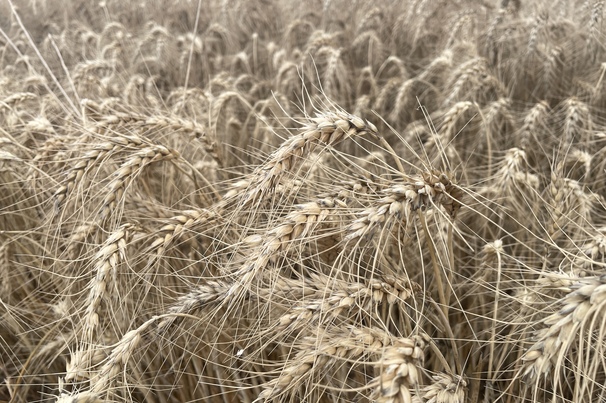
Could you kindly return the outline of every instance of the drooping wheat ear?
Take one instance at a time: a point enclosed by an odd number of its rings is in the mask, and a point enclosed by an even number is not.
[[[190,88],[186,89],[179,87],[172,91],[166,98],[166,104],[170,107],[170,111],[175,114],[185,115],[189,116],[198,112],[202,114],[208,112],[210,105],[209,95],[199,88]]]
[[[520,148],[528,152],[532,150],[535,144],[540,144],[542,136],[547,134],[548,128],[549,105],[544,100],[536,104],[529,110],[524,118],[522,126],[520,129],[519,140]]]
[[[539,12],[535,17],[532,23],[531,28],[528,39],[527,49],[526,52],[528,56],[533,56],[537,51],[537,47],[539,35],[541,31],[544,27],[546,22],[546,16]]]
[[[459,128],[457,124],[462,116],[469,110],[474,107],[479,110],[477,103],[466,101],[462,101],[455,104],[444,114],[442,123],[439,129],[439,134],[442,138],[442,142],[446,144],[450,143],[453,138],[455,138]],[[466,125],[469,121],[463,121],[462,126]]]
[[[428,66],[419,74],[418,79],[420,81],[427,82],[437,87],[441,88],[447,78],[447,74],[453,63],[453,51],[450,49],[445,49],[438,57],[434,58]]]
[[[311,35],[304,49],[304,54],[314,55],[318,52],[320,48],[327,46],[328,47],[336,47],[336,34],[328,32],[322,29],[316,29]]]
[[[103,28],[103,30],[98,38],[98,42],[97,45],[98,49],[101,49],[108,44],[118,39],[123,39],[127,35],[128,31],[121,22],[113,21],[106,24]]]
[[[398,76],[394,76],[396,77],[391,78],[384,84],[380,86],[380,90],[376,99],[375,102],[374,108],[384,116],[390,116],[394,109],[395,99],[398,89],[402,84],[405,80]]]
[[[194,315],[207,307],[211,307],[220,304],[229,296],[229,292],[234,284],[228,281],[208,280],[202,285],[197,286],[186,294],[178,298],[166,311],[164,317],[159,323],[157,329],[157,335],[163,335],[170,328],[179,324],[186,315]],[[319,292],[317,283],[312,281],[303,282],[282,277],[272,278],[271,288],[259,288],[248,294],[246,298],[275,303],[282,300],[292,302],[292,298],[301,299],[310,295],[315,295]],[[404,282],[400,280],[394,280],[394,289],[403,290],[398,294],[403,301],[407,295],[408,290],[404,290]],[[413,288],[416,293],[418,288]],[[391,281],[390,277],[385,281]]]
[[[104,60],[100,59],[93,60],[88,60],[78,63],[73,69],[71,73],[71,77],[74,83],[77,85],[82,81],[87,79],[87,77],[92,75],[96,78],[100,79],[102,75],[107,75],[105,74],[111,73],[112,67],[110,63]]]
[[[553,312],[554,308],[554,304],[558,304],[570,293],[572,285],[578,282],[579,277],[573,273],[567,273],[544,271],[534,285],[518,292],[516,298],[519,302],[520,309],[514,314],[514,320],[523,323],[532,323],[534,326],[523,327],[521,336],[518,340],[527,340],[529,335],[534,335],[533,340],[539,339],[544,329],[540,330],[537,335],[535,325],[540,324],[545,320],[547,314]],[[524,366],[524,361],[520,359],[524,356],[524,350],[519,350],[518,355],[519,361],[517,366]]]
[[[419,381],[419,368],[423,364],[425,341],[419,336],[414,336],[410,338],[401,338],[394,341],[393,344],[386,346],[382,349],[380,359],[375,365],[375,371],[379,373],[368,385],[374,389],[371,397],[378,403],[412,403],[412,391],[417,388]]]
[[[149,164],[159,161],[166,161],[179,158],[179,154],[176,150],[172,150],[160,145],[152,145],[134,153],[132,156],[125,161],[115,174],[108,186],[108,191],[103,201],[99,216],[103,220],[108,219],[123,200],[124,192],[129,186],[143,170]]]
[[[358,34],[363,32],[370,31],[379,31],[382,27],[385,17],[383,9],[375,6],[371,9],[366,9],[356,29]]]
[[[127,104],[132,105],[145,105],[148,99],[153,100],[149,103],[152,107],[158,105],[158,104],[153,97],[149,95],[147,90],[148,84],[154,79],[151,77],[147,77],[140,74],[132,74],[128,79],[128,81],[124,87],[122,94],[123,101]]]
[[[498,178],[497,182],[506,182],[512,179],[513,174],[526,170],[527,167],[526,154],[524,151],[514,147],[506,151],[505,157],[503,160],[502,165],[498,170],[496,174]]]
[[[134,191],[126,201],[128,204],[128,210],[144,215],[147,218],[157,220],[161,220],[166,219],[174,215],[174,210],[160,201],[154,198],[149,198],[149,196],[141,192]],[[216,168],[216,165],[213,161],[212,165]],[[188,170],[187,174],[192,174]]]
[[[41,147],[38,148],[36,154],[32,160],[33,163],[42,163],[51,161],[54,154],[55,154],[60,150],[64,148],[65,144],[63,139],[57,138],[55,130],[51,128],[53,130],[46,132],[50,135],[48,139],[44,141]],[[28,175],[28,181],[35,175],[39,173],[33,166],[29,168]],[[46,124],[41,121],[38,122],[41,125]],[[39,127],[36,131],[42,131]],[[50,126],[50,123],[45,118],[44,120],[46,120]],[[41,120],[44,118],[39,118]]]
[[[384,43],[375,31],[366,31],[359,34],[351,45],[351,48],[354,53],[354,58],[359,66],[370,66],[375,71],[377,70],[384,59],[386,53]]]
[[[284,174],[295,169],[299,160],[306,157],[318,146],[333,146],[347,139],[368,134],[378,136],[378,131],[373,124],[360,118],[341,111],[318,114],[316,118],[310,118],[308,123],[303,127],[301,133],[286,140],[270,157],[268,161],[254,171],[250,178],[250,186],[241,197],[242,203],[247,204],[256,201],[275,188]]]
[[[36,116],[26,124],[26,129],[33,133],[44,134],[49,136],[49,138],[45,141],[54,140],[60,143],[55,137],[50,137],[57,134],[50,121],[46,118],[42,116]]]
[[[99,308],[105,297],[106,291],[117,277],[117,268],[119,264],[125,261],[128,232],[133,226],[129,224],[125,224],[120,227],[110,235],[94,258],[95,263],[93,271],[94,275],[89,286],[90,290],[83,322],[84,333],[86,340],[91,341],[100,324]]]
[[[111,352],[98,373],[91,380],[91,385],[90,390],[86,393],[99,398],[105,394],[111,393],[112,389],[112,385],[116,378],[127,364],[135,350],[139,347],[145,335],[149,332],[149,328],[158,321],[159,317],[152,317],[137,328],[129,331],[123,335],[119,341],[113,346]]]
[[[563,108],[565,113],[564,134],[564,139],[561,140],[566,144],[580,143],[586,147],[589,146],[589,138],[592,125],[589,110],[586,104],[575,97],[571,97],[564,101]]]
[[[295,48],[302,48],[305,44],[314,29],[313,23],[302,19],[293,19],[284,30],[283,37],[285,48],[289,51]]]
[[[604,104],[604,91],[606,84],[606,62],[600,64],[600,68],[597,75],[597,81],[593,87],[593,91],[591,95],[590,101],[592,106],[596,107],[600,106]]]
[[[567,176],[568,177],[582,183],[586,183],[591,173],[592,159],[593,159],[592,154],[582,150],[574,149],[568,152],[563,163],[563,169]]]
[[[11,241],[3,241],[0,245],[0,299],[8,303],[10,303],[12,299],[12,295],[11,274],[10,272],[12,264],[11,263],[11,257],[12,253],[11,248]]]
[[[384,82],[385,79],[389,80],[393,78],[399,78],[405,80],[409,78],[408,71],[403,60],[397,56],[391,55],[385,59],[385,60],[376,73],[374,78],[379,82]]]
[[[19,104],[32,100],[38,99],[40,97],[36,94],[27,92],[17,92],[6,97],[0,101],[0,112],[4,109],[12,110],[13,107]]]
[[[146,28],[148,29],[141,37],[137,44],[137,54],[146,54],[146,45],[149,50],[155,53],[156,57],[162,55],[162,51],[167,41],[171,36],[171,32],[166,27],[153,23],[149,23]]]
[[[220,167],[224,165],[223,158],[221,154],[221,149],[217,143],[216,139],[212,138],[208,132],[204,127],[194,120],[189,120],[183,119],[177,116],[163,116],[147,116],[137,124],[147,130],[156,130],[161,129],[173,132],[182,132],[190,135],[201,142],[205,151],[215,160]]]
[[[562,78],[566,64],[566,59],[563,48],[557,46],[549,51],[548,56],[545,60],[544,75],[543,81],[545,86],[547,87],[547,92],[552,99],[557,99],[562,95],[557,91],[562,91],[562,87],[564,84]]]
[[[191,315],[211,304],[216,303],[220,303],[226,296],[232,284],[227,282],[216,280],[207,280],[204,285],[199,285],[188,293],[180,297],[167,311],[168,316],[160,321],[157,328],[159,336],[166,332],[165,331],[178,323],[183,315]]]
[[[358,115],[357,116],[365,114],[367,111],[371,110],[371,106],[373,99],[374,98],[369,95],[359,95],[356,99],[355,104],[353,108],[354,112],[354,115]]]
[[[30,92],[42,95],[44,94],[45,88],[48,88],[48,80],[43,75],[33,72],[24,80],[25,88],[27,92]]]
[[[462,190],[454,184],[448,173],[436,171],[427,171],[400,184],[394,185],[384,190],[384,195],[372,206],[360,213],[360,218],[356,219],[348,227],[345,242],[361,238],[370,238],[381,228],[399,222],[405,225],[410,221],[412,213],[420,208],[433,207],[441,205],[451,217],[455,216],[461,206]]]
[[[502,97],[497,100],[490,103],[482,112],[482,127],[486,139],[484,144],[480,143],[476,149],[479,153],[483,153],[487,154],[488,167],[487,172],[488,177],[492,174],[492,156],[493,144],[498,145],[495,140],[499,138],[499,134],[503,132],[510,132],[514,130],[515,122],[511,110],[511,99]]]
[[[488,26],[485,36],[485,50],[488,57],[496,61],[497,55],[497,42],[496,40],[498,27],[503,21],[509,12],[506,8],[502,6],[497,13]]]
[[[86,240],[95,230],[99,228],[97,224],[93,222],[87,222],[80,225],[74,230],[72,232],[67,242],[67,255],[69,259],[77,259],[82,245],[85,244]]]
[[[418,370],[415,364],[422,359],[424,343],[420,338],[397,338],[379,329],[359,326],[326,328],[320,327],[313,330],[314,336],[302,338],[299,351],[287,361],[279,376],[263,385],[263,390],[254,402],[269,401],[297,390],[304,382],[322,371],[327,371],[340,360],[352,362],[363,362],[365,358],[375,356],[380,358],[375,365],[378,371],[388,365],[393,369],[382,370],[386,374],[385,378],[379,376],[376,381],[368,385],[369,388],[376,388],[380,394],[382,384],[399,382],[404,378],[410,384],[416,384],[418,377]],[[388,356],[390,351],[394,355],[400,354],[397,364],[393,356]],[[400,359],[405,357],[409,359]]]
[[[222,167],[223,162],[219,147],[214,139],[212,139],[205,128],[195,120],[188,120],[172,115],[155,115],[149,116],[141,113],[112,111],[110,116],[105,115],[95,124],[100,128],[107,130],[112,127],[124,125],[132,126],[136,132],[142,131],[149,132],[158,131],[162,133],[175,133],[179,132],[187,134],[201,142],[205,151]]]
[[[578,182],[574,180],[562,177],[561,162],[555,172],[552,172],[551,181],[547,189],[547,198],[550,208],[548,212],[549,216],[547,231],[550,240],[555,242],[564,236],[568,239],[577,240],[579,235],[583,234],[583,228],[592,222],[591,216],[596,199],[593,194],[588,194],[584,191],[584,187]]]
[[[374,312],[377,306],[384,303],[391,305],[405,301],[421,291],[420,285],[401,280],[391,276],[385,276],[379,279],[370,280],[367,284],[357,283],[347,283],[328,277],[320,275],[312,275],[308,285],[315,292],[312,299],[292,308],[278,319],[278,325],[270,330],[274,334],[280,334],[284,330],[294,331],[310,324],[315,325],[318,321],[322,326],[327,321],[342,314],[353,314],[363,312]]]
[[[329,46],[323,46],[316,53],[313,58],[314,63],[318,63],[318,68],[321,69],[321,79],[322,89],[329,98],[342,100],[348,102],[351,96],[351,92],[349,84],[349,72],[342,59],[342,50],[338,48],[334,48]],[[310,75],[310,77],[315,77],[315,75]]]
[[[588,396],[582,392],[591,388],[592,378],[597,373],[604,373],[606,366],[603,361],[605,347],[603,342],[604,330],[603,312],[606,307],[606,275],[583,279],[570,287],[570,292],[561,302],[562,309],[542,321],[546,328],[538,332],[537,336],[538,340],[522,358],[523,375],[531,382],[538,382],[541,375],[548,376],[553,369],[553,384],[557,388],[563,387],[559,384],[560,377],[565,375],[567,368],[576,373],[580,370],[587,371],[588,378],[576,382],[575,393]],[[587,401],[583,398],[573,401]]]
[[[374,72],[371,67],[367,66],[360,71],[357,78],[357,83],[355,92],[357,97],[367,96],[373,99],[377,94],[378,90],[377,83]]]
[[[509,217],[513,217],[514,220],[523,220],[523,214],[518,207],[524,204],[533,208],[538,201],[539,179],[536,175],[528,172],[529,169],[526,152],[515,147],[506,151],[505,157],[498,164],[499,167],[494,178],[494,183],[492,187],[496,192],[496,197],[500,198],[504,197],[503,205],[512,211],[501,217],[501,220],[507,222]],[[508,230],[510,228],[505,225],[504,229]],[[515,227],[518,224],[511,224]]]
[[[498,138],[499,131],[506,131],[508,132],[516,130],[514,128],[515,123],[514,118],[511,112],[512,106],[510,98],[501,97],[497,100],[490,103],[483,112],[484,121],[484,125],[488,130],[490,134],[489,138],[486,140],[492,142],[494,138]],[[489,151],[490,149],[490,143],[489,146]]]
[[[295,62],[284,61],[275,67],[277,71],[276,78],[275,80],[277,89],[283,93],[291,93],[296,89],[299,82],[298,66]],[[274,62],[278,64],[278,58],[282,53],[278,51],[274,58]]]
[[[590,18],[588,28],[590,34],[587,39],[589,43],[592,38],[597,38],[599,35],[599,30],[598,26],[602,19],[604,5],[604,1],[595,1],[592,6]]]
[[[159,229],[156,237],[150,245],[148,249],[148,257],[147,267],[150,267],[161,258],[174,242],[182,236],[188,233],[197,233],[202,226],[209,226],[221,218],[221,216],[230,205],[233,202],[239,198],[243,191],[249,188],[250,181],[245,179],[233,184],[221,200],[208,209],[190,210],[182,210],[180,214],[169,219],[167,223]]]
[[[470,31],[473,26],[473,23],[475,11],[473,10],[464,10],[458,13],[454,18],[453,23],[448,32],[450,32],[445,48],[451,48],[458,39],[459,34],[461,33],[466,25],[470,25],[471,26],[469,30]],[[467,35],[459,35],[464,38],[468,38],[474,36],[471,32],[467,31]]]
[[[460,65],[452,74],[450,82],[448,85],[449,90],[448,95],[444,101],[443,106],[447,107],[458,101],[470,100],[471,101],[476,99],[468,99],[467,94],[474,93],[477,88],[482,83],[480,78],[489,74],[486,58],[476,57]]]
[[[600,270],[600,266],[606,262],[606,227],[600,227],[592,231],[590,240],[581,246],[579,253],[573,260],[574,266],[582,270],[591,270],[593,269]],[[581,274],[582,272],[577,273]]]
[[[199,210],[182,210],[180,214],[170,218],[166,224],[159,229],[155,238],[149,246],[149,256],[147,266],[151,267],[158,259],[162,257],[173,242],[182,235],[194,231],[204,225],[209,225],[219,217],[219,213],[208,209],[201,209]]]
[[[83,350],[76,350],[70,354],[70,359],[66,365],[66,371],[65,380],[66,382],[89,380],[92,375],[91,369],[107,358],[108,354],[107,348],[103,346],[95,345]]]
[[[145,141],[140,137],[133,135],[120,135],[112,133],[111,140],[97,145],[78,160],[74,166],[68,170],[67,177],[59,188],[55,192],[54,197],[56,210],[60,210],[68,196],[72,193],[75,188],[82,180],[88,171],[92,168],[95,163],[100,162],[108,158],[119,150],[129,148],[140,149],[145,146]],[[97,127],[100,134],[105,132],[105,128]],[[86,99],[81,102],[85,103]]]
[[[74,189],[84,176],[88,169],[93,165],[94,161],[102,160],[110,153],[114,150],[115,145],[109,142],[96,146],[95,149],[88,152],[83,156],[81,160],[77,162],[75,166],[68,171],[67,176],[63,184],[56,191],[54,195],[55,201],[55,207],[57,211],[62,207],[65,200],[73,191]]]
[[[425,403],[463,403],[466,401],[467,391],[467,383],[461,376],[444,373],[439,373],[431,377],[435,382],[422,388],[423,398]]]
[[[411,102],[415,102],[415,98],[417,95],[414,90],[415,90],[415,85],[420,82],[416,78],[412,78],[404,81],[400,86],[396,94],[393,108],[389,116],[389,119],[394,122],[402,121],[401,116],[405,115],[405,114],[410,107]]]
[[[248,242],[257,245],[256,251],[234,274],[235,282],[229,291],[227,296],[236,297],[241,291],[246,289],[254,278],[276,260],[278,256],[289,248],[294,240],[309,236],[315,227],[332,215],[330,210],[347,207],[345,202],[336,197],[327,197],[316,201],[295,206],[294,210],[289,213],[281,224],[271,229],[265,235],[249,237]]]
[[[501,282],[502,272],[502,256],[504,252],[502,240],[499,239],[488,243],[483,247],[482,267],[484,272],[482,280],[483,284],[478,284],[478,286],[490,289],[489,287],[495,287],[493,308],[492,325],[489,347],[490,351],[488,363],[488,368],[487,379],[494,379],[492,378],[497,332],[497,326],[499,315],[499,300],[502,286]]]
[[[226,90],[220,93],[220,95],[212,99],[211,104],[211,119],[212,125],[215,129],[218,122],[225,112],[229,105],[233,104],[234,106],[239,105],[242,109],[247,111],[253,108],[252,107],[243,95],[235,91],[230,91],[226,89]],[[226,88],[232,88],[231,83],[229,80],[226,84],[229,83]],[[231,101],[238,101],[236,103]]]

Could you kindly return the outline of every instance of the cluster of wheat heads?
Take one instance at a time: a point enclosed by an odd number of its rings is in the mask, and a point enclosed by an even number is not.
[[[0,401],[80,403],[113,402],[367,402],[438,403],[597,402],[606,400],[606,121],[606,58],[603,1],[318,1],[264,0],[95,2],[81,0],[3,1],[0,7]]]

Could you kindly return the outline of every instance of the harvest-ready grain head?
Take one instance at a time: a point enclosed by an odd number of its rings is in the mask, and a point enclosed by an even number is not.
[[[346,0],[152,0],[143,2],[66,0],[1,0],[0,5],[0,402],[88,403],[281,402],[522,403],[606,401],[606,95],[604,1]]]

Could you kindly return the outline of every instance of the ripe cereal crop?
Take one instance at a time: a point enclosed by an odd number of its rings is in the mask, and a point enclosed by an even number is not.
[[[328,0],[152,0],[148,1],[0,0],[0,403],[368,402],[435,403],[590,403],[606,401],[606,35],[603,0],[364,1]]]

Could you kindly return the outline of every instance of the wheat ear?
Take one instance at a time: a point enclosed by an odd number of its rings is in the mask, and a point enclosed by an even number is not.
[[[422,388],[424,403],[465,403],[467,394],[466,392],[467,382],[462,377],[445,373],[439,373],[431,377],[435,382]]]
[[[333,146],[346,139],[367,134],[378,135],[378,131],[373,124],[358,117],[340,111],[329,113],[323,113],[314,118],[310,118],[308,123],[302,128],[301,133],[285,141],[270,157],[268,161],[254,171],[250,180],[250,186],[241,199],[244,204],[257,200],[277,185],[284,173],[294,170],[298,160],[310,154],[318,145]]]
[[[412,213],[421,208],[442,205],[451,217],[455,216],[461,206],[460,199],[463,191],[451,180],[449,174],[437,171],[429,171],[418,176],[412,177],[403,183],[391,186],[384,191],[385,196],[381,198],[371,207],[362,212],[359,217],[348,228],[345,240],[349,241],[363,237],[368,238],[374,235],[378,229],[396,221],[400,221],[404,224],[410,221]]]
[[[125,191],[132,181],[142,172],[143,168],[152,163],[163,160],[169,160],[179,158],[179,154],[176,150],[172,150],[160,145],[153,145],[138,151],[125,161],[115,174],[108,186],[108,191],[104,199],[100,213],[101,219],[105,219],[111,216],[112,213],[123,200],[123,196]]]
[[[522,358],[525,376],[532,380],[537,380],[539,375],[548,375],[553,367],[557,369],[554,382],[556,386],[561,368],[565,365],[564,357],[572,350],[574,340],[579,339],[579,348],[583,345],[584,336],[577,333],[581,330],[591,335],[593,331],[603,335],[603,329],[594,329],[595,325],[603,325],[603,319],[597,319],[595,315],[601,315],[606,305],[606,274],[602,276],[584,279],[570,287],[571,291],[562,301],[562,308],[556,313],[546,318],[543,322],[547,327],[539,332],[539,339]],[[599,343],[594,347],[597,354],[603,353],[604,346]],[[581,348],[577,354],[585,355]],[[589,328],[585,327],[589,324]]]
[[[118,264],[126,259],[126,250],[128,230],[133,226],[125,224],[112,233],[103,245],[95,257],[95,261],[94,272],[95,276],[91,282],[87,307],[84,321],[85,333],[90,341],[93,333],[99,325],[99,319],[98,310],[107,290],[110,273],[112,278],[116,278],[117,274],[116,271]]]
[[[420,380],[419,367],[422,363],[424,355],[423,350],[425,346],[425,341],[419,336],[398,339],[392,344],[383,348],[380,360],[375,365],[375,369],[379,374],[369,384],[374,390],[371,396],[379,403],[412,403],[412,391],[416,389]]]

